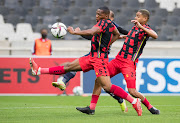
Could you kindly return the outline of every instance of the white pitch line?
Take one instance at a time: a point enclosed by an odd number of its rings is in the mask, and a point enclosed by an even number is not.
[[[60,106],[56,107],[14,107],[4,108],[0,108],[0,110],[7,109],[45,109],[58,108],[70,108],[81,107],[85,107],[83,106]],[[153,106],[167,107],[180,107],[180,105],[155,105]],[[98,106],[96,107],[107,108],[116,108],[120,106]]]

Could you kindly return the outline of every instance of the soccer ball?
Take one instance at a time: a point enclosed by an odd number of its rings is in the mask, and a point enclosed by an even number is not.
[[[73,88],[73,94],[76,96],[81,96],[83,94],[83,90],[82,87],[78,86],[77,86]]]
[[[66,25],[60,22],[56,22],[58,23],[53,24],[51,28],[51,32],[53,36],[57,38],[61,38],[67,34],[67,29]]]

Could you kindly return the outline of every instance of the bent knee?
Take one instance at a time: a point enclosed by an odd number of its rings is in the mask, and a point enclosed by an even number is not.
[[[131,95],[136,96],[137,90],[135,89],[128,89],[128,91]]]

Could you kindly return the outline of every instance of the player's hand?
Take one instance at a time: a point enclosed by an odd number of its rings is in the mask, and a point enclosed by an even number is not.
[[[120,34],[119,39],[123,39],[124,37],[124,39],[128,36],[126,35],[121,35]]]
[[[138,28],[142,28],[143,26],[136,20],[131,20],[131,22],[135,24]]]
[[[76,29],[75,27],[75,32],[80,31],[82,30],[78,27]]]
[[[73,27],[69,26],[67,29],[67,30],[70,34],[74,34],[74,30]]]

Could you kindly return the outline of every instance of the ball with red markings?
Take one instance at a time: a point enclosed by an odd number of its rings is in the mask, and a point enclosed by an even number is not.
[[[53,24],[51,28],[51,32],[53,36],[57,38],[61,38],[67,34],[67,29],[66,25],[60,22],[56,22],[58,23]]]

